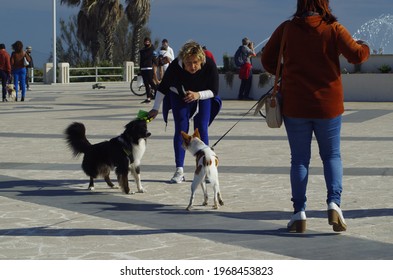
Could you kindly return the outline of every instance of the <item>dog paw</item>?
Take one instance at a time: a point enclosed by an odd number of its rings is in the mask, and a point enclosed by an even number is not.
[[[219,208],[218,205],[213,205],[212,208],[213,209],[217,210]]]
[[[147,191],[144,189],[140,189],[136,192],[139,193],[144,193]]]
[[[192,207],[190,204],[186,209],[187,211],[191,211]]]
[[[207,206],[209,204],[207,202],[203,202],[202,206]]]
[[[119,189],[120,187],[116,185],[112,186],[110,186],[110,188],[115,189]]]
[[[95,190],[94,187],[88,187],[88,190],[93,191]]]
[[[219,201],[219,203],[222,207],[224,204],[224,203],[221,199],[221,201]]]

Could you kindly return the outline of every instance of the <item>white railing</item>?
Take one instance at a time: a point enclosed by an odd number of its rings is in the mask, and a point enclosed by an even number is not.
[[[120,78],[122,81],[129,82],[133,79],[135,70],[134,63],[132,62],[124,62],[123,67],[86,67],[80,68],[70,67],[69,63],[59,63],[58,66],[59,70],[58,73],[57,82],[63,84],[67,84],[73,82],[78,79],[91,79],[96,82],[102,81],[106,78],[105,82],[109,81],[110,83],[111,78]],[[44,65],[43,77],[44,75],[44,83],[48,84],[53,83],[53,63],[48,63]],[[103,71],[110,71],[108,70],[119,72],[119,74],[104,74]],[[75,72],[85,71],[87,72],[83,74],[77,73],[72,76],[72,72],[75,73]]]
[[[111,78],[116,77],[122,79],[123,77],[122,71],[123,67],[91,67],[75,68],[71,68],[70,66],[69,71],[70,73],[69,77],[70,81],[76,79],[85,79],[94,78],[95,82],[97,82],[104,78]],[[120,72],[120,74],[99,74],[103,72],[100,70],[112,70]],[[70,74],[74,72],[79,72],[81,71],[85,71],[89,74],[75,75]],[[93,75],[89,73],[94,73]]]

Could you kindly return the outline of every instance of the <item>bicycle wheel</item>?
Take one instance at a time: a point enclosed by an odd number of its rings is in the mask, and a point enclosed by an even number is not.
[[[137,85],[137,80],[138,76],[135,76],[132,80],[130,84],[130,89],[132,93],[138,96],[142,96],[146,94],[145,86],[143,84],[140,86]]]

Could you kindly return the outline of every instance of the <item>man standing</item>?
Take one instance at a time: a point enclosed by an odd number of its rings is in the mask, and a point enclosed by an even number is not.
[[[254,46],[252,42],[246,37],[242,39],[242,46],[239,47],[240,51],[240,56],[242,57],[243,63],[240,68],[239,73],[239,77],[241,80],[241,84],[239,90],[238,99],[241,100],[253,100],[249,96],[252,84],[252,70],[251,57],[256,55],[254,51]]]
[[[29,90],[30,90],[29,81],[30,79],[33,75],[34,68],[33,59],[31,54],[32,50],[32,47],[30,46],[29,45],[26,49],[26,54],[30,57],[31,61],[30,60],[29,65],[26,66],[26,89]]]
[[[162,47],[166,50],[167,54],[167,57],[171,60],[168,62],[172,62],[172,59],[173,61],[175,57],[173,49],[170,47],[167,39],[163,39],[162,42]]]
[[[156,54],[155,56],[155,51],[150,38],[146,37],[145,39],[144,37],[144,48],[140,50],[140,70],[143,81],[146,91],[147,98],[141,103],[150,103],[156,89],[156,86],[153,80],[154,75],[153,64]]]
[[[2,81],[2,102],[5,102],[6,100],[7,86],[7,82],[11,74],[10,56],[6,50],[5,48],[5,44],[0,44],[0,77]]]

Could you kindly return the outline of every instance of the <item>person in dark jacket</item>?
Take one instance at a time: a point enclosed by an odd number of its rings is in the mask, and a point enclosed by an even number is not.
[[[221,108],[221,101],[218,96],[219,82],[219,77],[217,67],[213,60],[207,57],[199,44],[193,41],[185,43],[181,49],[178,56],[169,66],[165,73],[161,82],[158,87],[157,93],[153,108],[149,113],[149,117],[154,119],[157,115],[162,102],[163,104],[162,109],[164,117],[164,121],[167,122],[168,112],[171,108],[173,114],[173,118],[175,123],[175,132],[173,140],[175,158],[176,170],[170,182],[173,183],[182,183],[185,179],[183,168],[185,156],[185,151],[182,146],[182,142],[181,131],[189,132],[189,120],[193,118],[194,124],[194,129],[198,128],[202,140],[207,146],[209,143],[208,128]]]
[[[144,48],[140,50],[140,70],[143,81],[146,91],[147,98],[141,103],[150,103],[152,98],[154,97],[154,93],[156,90],[156,86],[153,79],[154,75],[154,71],[153,64],[156,57],[156,54],[150,38],[146,37],[144,40]]]

